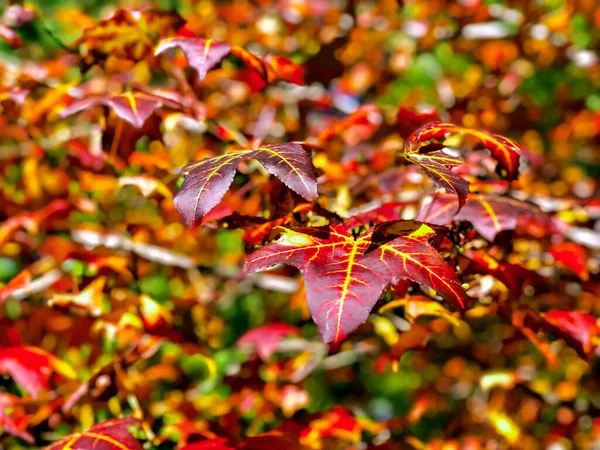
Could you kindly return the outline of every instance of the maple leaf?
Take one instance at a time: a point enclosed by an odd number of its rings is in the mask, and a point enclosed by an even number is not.
[[[39,348],[33,347],[7,347],[5,348],[0,348],[0,373],[7,373],[11,375],[16,383],[29,393],[32,397],[37,398],[41,391],[50,387],[50,379],[53,373],[57,373],[68,378],[75,378],[76,374],[69,365],[55,356]]]
[[[51,445],[46,447],[45,450],[95,449],[100,450],[142,450],[143,448],[139,441],[131,435],[130,428],[140,423],[139,419],[129,418],[121,419],[109,419],[93,426],[82,433],[75,433],[60,440]]]
[[[174,47],[178,47],[182,50],[188,61],[189,65],[197,71],[199,79],[202,80],[206,77],[207,72],[221,62],[222,59],[229,54],[231,50],[231,46],[225,43],[209,39],[178,37],[164,39],[160,42],[155,51],[156,56]]]
[[[489,241],[493,241],[498,233],[505,230],[512,230],[516,228],[520,220],[533,217],[542,221],[549,221],[548,217],[535,205],[510,198],[484,194],[470,194],[463,207],[459,210],[459,202],[454,194],[439,194],[434,196],[432,202],[424,206],[417,216],[417,220],[439,225],[444,225],[454,220],[468,221],[472,224],[479,234]]]
[[[184,19],[175,12],[141,11],[118,9],[111,18],[104,20],[93,26],[84,29],[82,36],[72,44],[71,48],[80,50],[80,52],[95,62],[99,59],[111,56],[139,61],[149,54],[154,46],[157,38],[166,37],[184,24]]]
[[[301,143],[290,143],[265,145],[255,149],[243,149],[190,164],[186,170],[188,175],[174,199],[174,203],[187,225],[191,227],[199,223],[206,214],[219,203],[232,182],[239,163],[250,158],[257,159],[272,174],[282,180],[284,184],[307,200],[312,202],[317,196],[317,189],[316,174],[310,155],[308,147]]]
[[[520,156],[523,150],[517,143],[505,137],[483,131],[475,130],[455,125],[450,123],[437,122],[433,122],[423,126],[412,134],[408,139],[406,144],[415,143],[420,143],[437,138],[442,138],[449,133],[455,134],[459,133],[469,135],[475,138],[486,148],[490,151],[492,155],[498,162],[498,173],[503,168],[506,172],[506,179],[513,180],[518,177],[519,162]]]
[[[244,334],[238,341],[238,345],[249,345],[255,347],[258,354],[264,361],[268,360],[279,344],[285,337],[292,335],[297,332],[297,328],[284,323],[278,323],[276,324],[272,324],[253,329]]]
[[[308,230],[298,231],[283,228],[283,234],[278,240],[248,255],[245,268],[246,272],[257,272],[279,263],[291,265],[299,269],[305,279],[308,306],[325,342],[340,341],[365,321],[386,286],[402,278],[406,278],[434,289],[456,308],[464,309],[466,305],[465,295],[454,271],[428,242],[437,233],[426,224],[407,222],[404,231],[371,251],[373,235],[377,232],[376,226],[355,238],[343,225],[332,225],[325,233]]]
[[[469,183],[458,174],[452,171],[451,168],[464,163],[459,159],[451,156],[442,150],[438,150],[427,153],[419,153],[417,147],[417,151],[412,150],[404,153],[406,159],[421,168],[430,179],[438,186],[456,194],[458,199],[459,209],[463,207],[469,193]]]
[[[128,122],[136,128],[142,128],[150,116],[160,107],[168,107],[172,109],[179,110],[183,107],[180,104],[167,98],[143,92],[127,92],[111,96],[99,95],[92,95],[75,101],[70,105],[61,111],[61,117],[64,118],[81,111],[99,104],[106,106],[112,109],[118,117]]]

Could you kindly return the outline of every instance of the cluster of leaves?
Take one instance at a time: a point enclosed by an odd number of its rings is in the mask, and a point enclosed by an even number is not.
[[[7,448],[206,449],[321,448],[542,448],[555,443],[588,449],[600,439],[598,380],[600,349],[600,219],[598,195],[600,112],[597,20],[593,2],[548,1],[531,4],[474,1],[218,2],[184,0],[157,8],[127,9],[98,1],[91,12],[65,2],[6,7],[0,21],[0,319],[5,332],[0,335],[0,426]]]

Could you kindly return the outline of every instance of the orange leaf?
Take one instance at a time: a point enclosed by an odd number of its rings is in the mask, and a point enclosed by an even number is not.
[[[42,390],[47,390],[50,386],[50,380],[53,374],[56,373],[69,378],[75,378],[76,374],[70,366],[55,356],[39,348],[33,347],[8,347],[6,348],[0,348],[0,372],[10,374],[18,385],[28,392],[32,397],[37,398]]]

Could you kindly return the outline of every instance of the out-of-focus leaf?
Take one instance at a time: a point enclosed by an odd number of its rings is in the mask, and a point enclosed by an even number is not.
[[[558,264],[565,266],[572,270],[581,280],[585,281],[589,280],[589,273],[587,268],[588,252],[582,245],[576,243],[564,242],[565,243],[555,244],[548,250]]]
[[[318,139],[325,142],[329,141],[341,135],[348,145],[355,145],[369,138],[377,129],[382,121],[382,117],[381,113],[377,107],[373,105],[363,105],[347,117],[336,121],[319,133]]]
[[[300,443],[310,448],[322,448],[322,439],[330,437],[335,437],[344,441],[349,444],[359,442],[363,428],[360,422],[347,410],[339,406],[323,413],[323,416],[314,420],[309,423],[308,427],[301,431],[300,438]]]
[[[0,38],[4,39],[11,47],[16,48],[20,47],[22,45],[22,41],[20,37],[14,30],[9,27],[5,25],[0,23]]]
[[[53,374],[58,374],[68,378],[75,378],[76,374],[69,365],[55,356],[41,349],[34,347],[8,347],[4,348],[0,348],[0,372],[10,374],[18,385],[28,392],[32,397],[37,398],[42,390],[50,389],[50,381]]]
[[[165,184],[155,178],[145,175],[136,175],[138,176],[119,177],[119,186],[125,186],[132,185],[138,187],[141,192],[145,197],[149,197],[156,192],[160,194],[164,197],[170,200],[172,197],[172,193]]]
[[[495,371],[493,372],[487,373],[481,377],[479,384],[484,391],[489,391],[496,387],[500,387],[508,390],[512,389],[519,380],[520,378],[518,374],[514,372],[510,371]]]
[[[161,305],[149,296],[143,293],[140,297],[140,310],[144,325],[148,329],[156,328],[162,325],[169,324],[172,322],[172,315],[169,310]]]
[[[129,418],[122,419],[110,419],[95,425],[81,433],[76,433],[61,440],[47,447],[46,450],[59,450],[82,449],[87,448],[91,449],[112,450],[142,450],[143,448],[140,442],[132,436],[130,429],[140,423],[139,419]]]
[[[231,49],[230,45],[210,39],[175,37],[162,40],[154,51],[156,56],[172,48],[177,47],[181,49],[187,58],[189,65],[197,71],[199,79],[202,80],[206,77],[207,72],[221,62],[222,59],[230,53]]]
[[[505,413],[500,411],[490,411],[488,417],[490,423],[498,434],[502,435],[512,446],[518,442],[521,435],[521,430],[515,421]]]
[[[35,212],[22,213],[9,218],[0,225],[0,244],[6,242],[13,234],[18,229],[23,228],[31,233],[37,233],[40,225],[49,226],[52,219],[64,217],[71,211],[72,207],[66,200],[55,200],[43,208]]]
[[[169,12],[128,10],[118,9],[112,17],[84,30],[82,36],[72,44],[71,48],[78,49],[83,56],[91,59],[90,63],[106,57],[111,56],[138,61],[150,54],[158,38],[165,37],[173,33],[184,24],[184,20],[177,13]]]
[[[532,217],[541,221],[548,221],[547,216],[535,205],[510,198],[483,194],[470,194],[464,206],[458,212],[459,204],[456,196],[449,194],[439,194],[434,197],[431,203],[424,206],[418,214],[417,219],[429,223],[443,225],[455,220],[469,221],[479,233],[489,241],[493,241],[497,234],[505,230],[512,230],[517,227],[519,220]]]
[[[287,337],[293,335],[297,332],[297,328],[287,324],[281,323],[276,323],[260,327],[249,331],[238,340],[238,345],[249,345],[255,348],[259,356],[265,361],[269,360],[270,357],[282,340]]]
[[[525,286],[529,285],[534,287],[537,291],[542,289],[549,282],[538,274],[518,264],[513,264],[503,261],[498,261],[484,251],[468,251],[463,253],[464,257],[469,259],[469,264],[465,268],[463,273],[488,273],[492,275],[504,284],[512,294],[520,294]]]
[[[406,139],[416,130],[427,123],[438,120],[439,116],[438,112],[435,110],[423,113],[412,110],[404,107],[400,107],[396,116],[396,123],[400,131],[401,136]]]
[[[435,316],[447,320],[452,326],[456,335],[462,340],[466,340],[472,334],[468,324],[451,313],[444,306],[437,302],[421,296],[413,296],[408,298],[398,299],[388,303],[382,307],[379,311],[381,313],[400,306],[404,307],[406,319],[412,323],[418,318],[422,316]]]
[[[574,346],[581,355],[590,355],[598,345],[597,338],[600,334],[600,328],[595,317],[586,313],[575,311],[554,310],[543,314],[543,318],[547,323],[551,332],[564,339],[569,345]]]
[[[105,276],[96,278],[78,294],[66,294],[62,293],[56,294],[48,301],[49,306],[54,306],[71,307],[78,310],[83,311],[94,317],[100,316],[102,313],[103,301],[103,290],[107,280]]]
[[[366,253],[371,248],[374,227],[356,238],[341,226],[330,226],[326,236],[317,236],[309,230],[297,231],[286,229],[278,240],[249,255],[246,264],[246,272],[257,272],[279,263],[290,265],[299,268],[305,279],[309,308],[325,342],[340,341],[365,321],[385,287],[401,278],[406,278],[425,285],[437,291],[456,308],[463,309],[466,305],[466,298],[455,272],[427,242],[437,233],[427,225],[416,223],[413,229],[407,228],[403,234]]]
[[[235,47],[231,47],[231,53],[242,60],[247,67],[258,75],[264,84],[265,85],[274,82],[277,76],[272,66],[255,54],[243,48],[234,46]]]
[[[162,107],[167,107],[176,110],[180,110],[182,105],[170,99],[142,92],[127,92],[118,95],[108,96],[93,95],[76,101],[61,111],[61,117],[66,117],[87,109],[96,105],[103,105],[112,109],[118,117],[128,122],[136,128],[142,128],[150,116],[158,109]]]
[[[288,187],[309,201],[314,200],[317,196],[317,186],[315,170],[312,164],[308,148],[303,143],[287,143],[283,144],[266,145],[254,150],[241,150],[204,160],[190,165],[186,170],[188,174],[184,182],[174,200],[175,205],[189,227],[197,225],[207,213],[219,203],[232,182],[239,163],[249,158],[254,158],[261,162],[269,172],[281,179]]]
[[[295,84],[300,85],[304,85],[304,72],[303,67],[286,58],[270,55],[265,58],[266,63],[271,65],[278,79]]]
[[[34,443],[34,437],[27,431],[28,419],[25,414],[24,408],[20,404],[21,400],[19,397],[3,392],[0,395],[0,428],[5,432],[22,439],[30,443]]]
[[[0,304],[1,304],[13,295],[14,292],[21,289],[25,289],[31,282],[33,278],[31,271],[28,268],[22,271],[14,278],[8,283],[0,289]]]

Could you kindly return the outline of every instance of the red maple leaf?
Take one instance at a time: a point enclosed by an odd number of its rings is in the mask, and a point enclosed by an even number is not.
[[[378,231],[375,227],[356,237],[349,233],[343,225],[334,225],[324,231],[283,229],[283,234],[278,240],[249,255],[246,264],[246,272],[257,272],[279,263],[291,265],[299,269],[305,278],[308,306],[325,342],[340,341],[365,321],[386,286],[402,278],[406,278],[434,289],[455,307],[462,309],[466,306],[465,294],[454,271],[428,242],[437,234],[429,225],[412,222],[399,222],[395,224],[387,222],[385,239],[379,246],[379,239],[374,239]],[[400,228],[392,231],[392,224]]]

